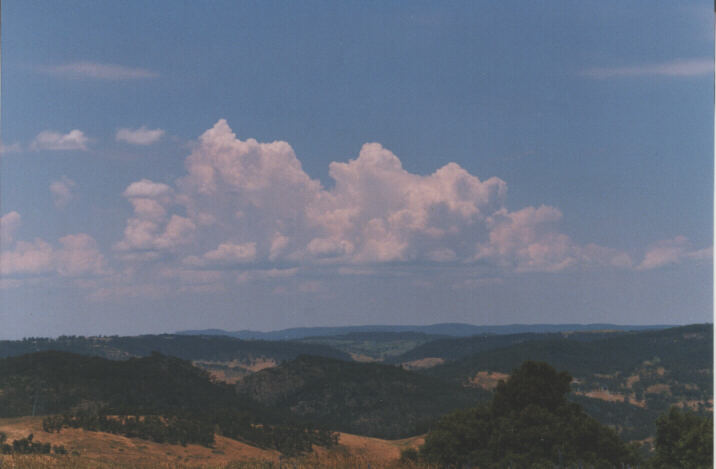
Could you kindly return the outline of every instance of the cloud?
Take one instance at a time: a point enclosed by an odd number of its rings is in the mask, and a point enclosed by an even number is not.
[[[135,68],[112,64],[107,64],[91,62],[75,62],[66,64],[43,68],[42,70],[48,73],[65,78],[72,79],[89,79],[112,80],[131,80],[155,78],[160,75],[153,71],[141,68]]]
[[[125,128],[119,129],[116,133],[116,140],[135,145],[150,145],[159,141],[165,133],[163,129],[154,129],[152,130],[148,129],[144,126],[137,129],[131,129]]]
[[[44,240],[38,238],[32,241],[17,241],[11,249],[4,249],[0,254],[0,271],[3,276],[30,276],[55,274],[64,277],[96,276],[108,273],[104,256],[99,250],[93,237],[83,233],[64,236],[59,239],[59,246],[54,246]]]
[[[39,274],[51,272],[53,269],[53,261],[54,251],[52,246],[39,238],[31,242],[18,241],[14,249],[10,250],[4,250],[0,256],[0,272],[3,276],[7,276],[21,274]]]
[[[712,75],[714,71],[714,63],[713,58],[698,58],[694,59],[681,59],[663,63],[616,67],[593,68],[583,71],[582,75],[592,78],[599,79],[622,77],[655,76],[674,77],[686,77],[708,75]]]
[[[161,183],[157,183],[146,179],[142,179],[129,185],[123,193],[124,196],[128,198],[155,198],[168,195],[171,193],[171,189],[168,185]]]
[[[68,235],[59,239],[60,248],[55,252],[54,259],[55,268],[60,275],[74,277],[88,275],[102,275],[107,273],[104,256],[98,249],[96,241],[90,236],[83,233],[78,234]]]
[[[73,198],[73,190],[75,186],[75,182],[63,175],[60,180],[52,182],[49,187],[53,200],[54,205],[59,208],[65,208]]]
[[[708,248],[696,250],[692,249],[691,244],[687,238],[683,236],[676,236],[675,238],[667,240],[662,240],[652,244],[648,247],[643,260],[637,267],[637,270],[649,270],[671,265],[678,264],[688,260],[694,261],[711,259],[713,256],[713,252],[712,248]]]
[[[260,143],[253,139],[239,140],[223,118],[201,136],[184,163],[188,173],[171,186],[144,179],[131,184],[123,193],[133,205],[134,215],[128,219],[123,240],[116,245],[129,261],[147,257],[147,253],[171,249],[187,268],[206,269],[216,265],[226,269],[246,270],[249,263],[265,267],[282,268],[305,265],[334,265],[339,268],[400,263],[442,264],[447,263],[490,265],[506,272],[553,272],[581,266],[631,268],[633,262],[628,254],[598,245],[580,245],[558,229],[563,214],[554,206],[525,207],[511,212],[505,205],[507,184],[497,177],[481,180],[453,162],[426,176],[405,171],[398,157],[378,143],[364,144],[355,160],[330,163],[329,174],[335,183],[328,190],[306,173],[290,145],[285,142]]]
[[[46,130],[39,133],[30,145],[30,150],[87,150],[87,144],[89,140],[82,131],[75,129],[66,134],[62,134],[58,132]]]
[[[520,272],[558,272],[574,266],[608,266],[620,268],[630,268],[632,264],[630,256],[620,251],[592,244],[584,246],[577,244],[566,235],[557,231],[557,225],[562,217],[562,212],[553,207],[543,205],[539,207],[528,207],[512,212],[504,208],[493,213],[486,221],[490,235],[486,241],[478,243],[476,255],[473,260],[480,262],[489,262],[505,270]]]
[[[160,251],[174,251],[177,247],[191,243],[196,226],[190,219],[174,214],[169,218],[162,216],[157,219],[152,219],[153,215],[149,215],[145,212],[137,212],[138,216],[130,219],[124,232],[124,238],[114,246],[118,251],[144,251],[145,256],[133,256],[134,259],[156,259]]]

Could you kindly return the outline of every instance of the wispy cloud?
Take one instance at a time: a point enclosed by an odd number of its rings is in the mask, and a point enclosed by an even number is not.
[[[90,79],[113,80],[130,80],[156,78],[159,74],[148,69],[128,67],[115,64],[107,64],[91,62],[75,62],[61,65],[46,67],[41,70],[48,73],[70,79]]]
[[[141,128],[135,129],[122,128],[118,130],[115,137],[117,141],[122,141],[130,144],[139,145],[149,145],[155,143],[161,139],[164,134],[164,130],[160,129],[149,129],[143,126]]]
[[[693,59],[681,59],[663,63],[634,65],[630,66],[593,68],[583,71],[582,75],[592,78],[599,79],[626,77],[651,76],[678,77],[686,77],[712,74],[714,70],[714,62],[712,58],[697,58]]]

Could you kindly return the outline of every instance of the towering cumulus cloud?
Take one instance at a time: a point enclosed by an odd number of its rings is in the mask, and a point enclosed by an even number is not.
[[[377,143],[365,144],[355,160],[331,163],[329,173],[335,184],[328,189],[305,173],[291,146],[285,142],[260,143],[253,139],[239,140],[224,119],[203,134],[185,163],[187,174],[172,186],[143,179],[130,185],[123,194],[133,204],[134,214],[128,221],[123,238],[115,247],[130,259],[154,258],[171,253],[186,268],[245,269],[247,265],[371,264],[411,262],[430,263],[491,264],[499,268],[520,271],[558,271],[577,264],[605,264],[629,268],[633,263],[627,254],[594,245],[580,246],[556,229],[562,213],[552,206],[528,207],[512,212],[505,207],[506,183],[495,176],[483,181],[452,162],[429,175],[412,174],[403,168],[398,157]]]

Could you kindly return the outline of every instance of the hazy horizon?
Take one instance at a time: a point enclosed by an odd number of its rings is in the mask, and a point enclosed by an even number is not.
[[[192,329],[269,330],[346,324],[535,323],[689,324],[713,321],[713,4],[702,0],[673,3],[607,1],[596,3],[354,2],[295,4],[268,2],[68,2],[7,0],[2,5],[2,141],[0,161],[0,337],[134,334]]]

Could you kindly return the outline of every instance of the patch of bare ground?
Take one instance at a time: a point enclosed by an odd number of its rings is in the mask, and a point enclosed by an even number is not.
[[[402,366],[407,369],[424,369],[433,367],[444,363],[446,361],[442,358],[436,357],[428,357],[420,359],[402,363]]]
[[[343,433],[339,433],[339,447],[335,449],[316,448],[314,457],[318,460],[329,460],[337,454],[344,454],[349,456],[355,460],[362,461],[371,464],[388,464],[399,460],[401,451],[408,448],[417,448],[424,443],[424,437],[421,436],[398,440],[386,440]]]
[[[357,362],[366,363],[375,362],[380,361],[375,358],[367,355],[356,353],[351,352],[350,355],[353,360]]]
[[[637,382],[640,381],[640,376],[637,374],[630,376],[626,378],[626,384],[627,388],[632,389],[633,385]]]
[[[487,390],[493,390],[498,384],[500,380],[506,380],[510,377],[508,374],[497,372],[484,371],[480,371],[473,377],[469,380],[468,385],[472,387],[478,387]]]
[[[645,393],[650,394],[662,394],[671,395],[671,387],[667,384],[660,383],[658,384],[654,384],[649,386],[645,389]]]
[[[278,452],[259,448],[217,435],[214,447],[210,448],[197,445],[182,446],[156,443],[144,440],[105,433],[66,428],[58,433],[49,433],[42,431],[42,417],[26,417],[13,419],[0,419],[0,432],[6,433],[10,441],[25,437],[32,433],[36,441],[64,446],[70,454],[65,456],[51,455],[0,455],[2,469],[12,468],[35,469],[53,468],[66,469],[107,469],[111,468],[162,469],[218,468],[225,469],[263,469],[285,467],[300,469],[327,467],[353,469],[410,467],[399,464],[400,452],[407,448],[417,448],[425,441],[422,436],[398,440],[385,440],[343,433],[339,433],[339,446],[330,449],[315,447],[313,453],[297,458],[282,457]]]
[[[203,368],[208,371],[213,378],[230,384],[234,384],[240,381],[247,375],[261,370],[278,366],[278,364],[274,359],[262,357],[248,360],[214,361],[199,360],[192,362],[197,366]]]

